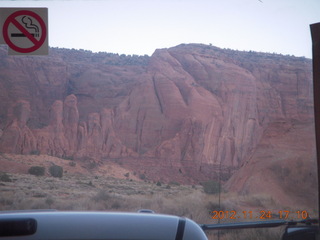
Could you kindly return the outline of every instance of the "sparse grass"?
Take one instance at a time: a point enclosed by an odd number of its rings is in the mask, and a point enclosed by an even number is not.
[[[97,202],[102,201],[108,201],[111,197],[109,193],[105,190],[99,190],[97,193],[92,199]]]
[[[282,234],[284,230],[282,228],[268,229],[264,229],[260,228],[262,229],[250,229],[230,230],[226,230],[214,231],[209,234],[209,239],[218,239],[218,233],[220,236],[219,235],[220,240],[227,240],[231,239],[244,240],[264,240],[277,239],[281,239]]]
[[[225,205],[218,202],[211,202],[211,201],[207,203],[206,207],[209,212],[214,211],[223,211],[229,209],[225,207]]]
[[[217,219],[212,219],[210,212],[214,210],[231,211],[239,211],[245,206],[247,210],[258,211],[272,206],[276,209],[288,209],[277,205],[271,197],[263,195],[243,196],[233,193],[224,192],[220,194],[220,206],[219,204],[219,194],[206,194],[202,186],[198,185],[190,186],[174,184],[167,184],[147,183],[143,181],[131,181],[128,179],[118,179],[109,177],[97,176],[72,175],[64,174],[62,178],[56,178],[45,176],[38,177],[27,174],[10,174],[10,178],[13,182],[1,182],[0,193],[0,210],[33,209],[50,209],[78,211],[82,210],[99,211],[124,211],[135,212],[140,209],[151,209],[158,213],[169,214],[187,217],[199,223],[217,223]],[[274,239],[275,233],[262,230],[255,231],[243,230],[225,231],[219,233],[220,240],[238,239],[242,240],[259,239]],[[217,239],[217,230],[208,234],[209,239]],[[222,219],[221,222],[230,222],[230,219]],[[239,219],[239,221],[244,221],[244,219]]]

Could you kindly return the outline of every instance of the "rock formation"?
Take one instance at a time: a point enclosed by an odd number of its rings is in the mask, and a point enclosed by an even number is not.
[[[312,94],[311,61],[307,59],[271,54],[227,50],[205,45],[189,44],[167,49],[156,50],[151,57],[129,56],[61,49],[50,49],[49,57],[7,57],[4,49],[0,47],[0,89],[1,93],[0,110],[0,151],[5,152],[24,154],[35,152],[66,158],[92,162],[114,161],[145,175],[150,179],[164,181],[196,182],[219,176],[222,180],[226,180],[253,156],[266,131],[273,123],[312,122]]]

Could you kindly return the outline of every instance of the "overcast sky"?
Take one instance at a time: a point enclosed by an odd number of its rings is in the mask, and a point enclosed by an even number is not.
[[[49,7],[49,45],[53,47],[61,47],[91,50],[97,52],[102,51],[123,54],[151,55],[155,49],[172,47],[182,43],[196,43],[211,44],[218,47],[240,50],[255,51],[287,54],[311,58],[311,40],[309,24],[320,22],[320,0],[85,0],[81,1],[77,0],[61,1],[63,0],[14,1],[0,0],[0,7]]]

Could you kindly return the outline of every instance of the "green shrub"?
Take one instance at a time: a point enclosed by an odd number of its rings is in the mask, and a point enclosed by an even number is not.
[[[12,182],[11,178],[10,177],[7,173],[0,173],[0,181],[3,182]]]
[[[73,161],[71,161],[70,163],[69,161],[69,166],[75,167],[76,165],[77,164]]]
[[[67,160],[74,160],[74,157],[72,156],[64,156],[66,155],[62,156],[62,159]]]
[[[172,185],[176,186],[180,186],[180,183],[175,181],[170,181],[169,184]]]
[[[211,181],[203,182],[202,185],[205,193],[210,194],[215,194],[219,193],[220,190],[221,192],[221,187],[220,183],[216,181],[210,180]]]
[[[111,208],[113,209],[117,209],[121,208],[121,205],[119,201],[116,201],[112,203]]]
[[[37,166],[33,166],[29,168],[28,173],[32,175],[39,176],[44,176],[45,172],[45,167]]]
[[[55,177],[60,178],[63,176],[63,169],[62,167],[57,165],[54,165],[49,168],[49,173],[50,171],[51,176]]]
[[[30,155],[40,155],[40,151],[38,150],[32,150],[30,153]]]
[[[210,211],[210,213],[213,211],[222,211],[226,210],[226,208],[224,204],[216,202],[209,201],[206,205],[206,207],[205,205],[206,209]]]
[[[93,181],[89,181],[88,185],[92,187],[95,187],[92,182]]]
[[[93,198],[93,200],[97,202],[102,201],[108,201],[111,197],[109,193],[108,193],[104,190],[100,190]]]
[[[47,197],[47,199],[45,201],[46,205],[47,204],[50,208],[54,202],[53,198],[49,197]]]
[[[145,174],[140,174],[139,177],[141,180],[145,180],[146,178]]]

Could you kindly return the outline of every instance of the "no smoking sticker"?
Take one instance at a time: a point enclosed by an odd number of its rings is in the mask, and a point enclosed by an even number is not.
[[[48,33],[47,26],[48,12],[47,8],[29,8],[25,9],[13,8],[0,8],[0,27],[1,33],[0,43],[7,44],[9,48],[9,55],[48,55]]]

